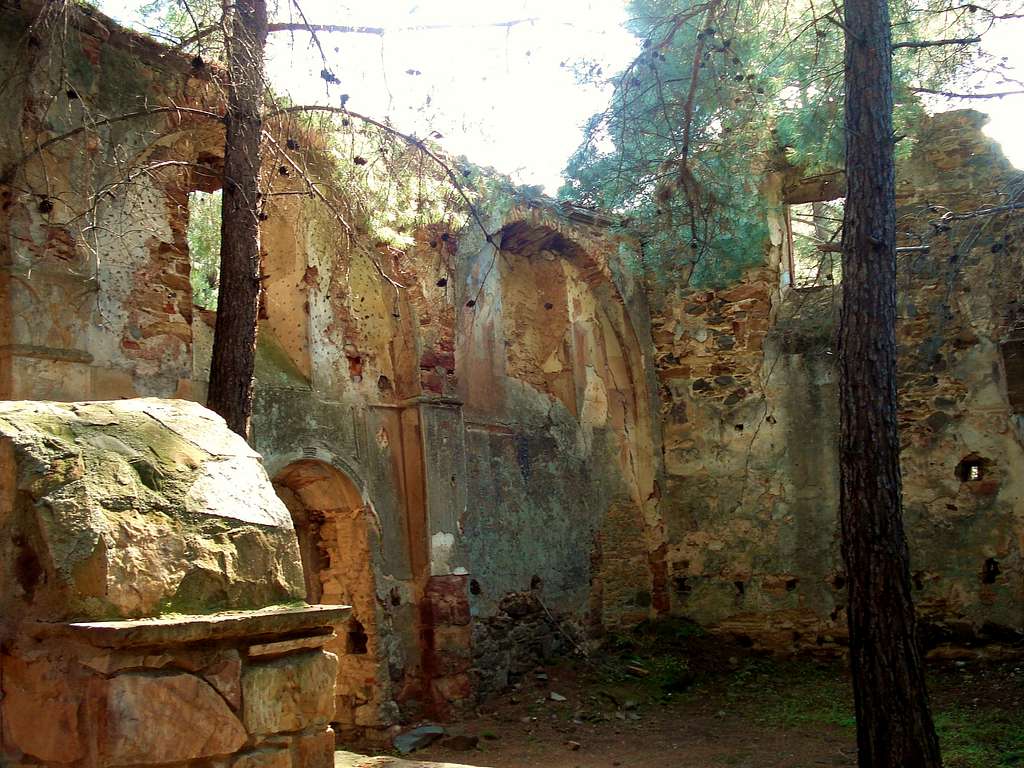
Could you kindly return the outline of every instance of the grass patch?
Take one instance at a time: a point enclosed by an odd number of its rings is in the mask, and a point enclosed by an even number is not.
[[[632,630],[607,637],[600,661],[589,669],[590,682],[606,687],[612,696],[688,706],[699,700],[706,711],[719,709],[771,729],[813,730],[832,727],[854,742],[856,725],[852,689],[845,661],[783,660],[754,655],[705,634],[699,627],[685,620],[670,619],[646,623]],[[1024,768],[1024,667],[1010,663],[949,666],[928,666],[928,685],[945,768]]]
[[[818,727],[825,725],[853,730],[855,723],[852,695],[848,682],[839,666],[800,662],[781,662],[768,659],[749,659],[727,680],[725,696],[732,707],[759,724],[779,728]]]
[[[726,682],[726,698],[738,712],[761,724],[778,728],[808,728],[832,726],[849,732],[852,738],[856,726],[850,681],[842,664],[821,664],[750,659]],[[971,685],[970,681],[961,682],[947,675],[930,675],[935,724],[946,768],[1024,768],[1024,711],[1012,701],[994,700],[987,704],[966,706],[952,702],[953,694],[964,685]]]
[[[940,711],[935,714],[935,723],[946,768],[1017,768],[1024,765],[1024,715],[1017,709],[989,709],[968,711],[958,707]]]

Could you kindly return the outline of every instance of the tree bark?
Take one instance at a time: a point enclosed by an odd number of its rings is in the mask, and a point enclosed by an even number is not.
[[[247,438],[252,407],[256,336],[261,285],[260,280],[259,181],[261,162],[262,106],[265,86],[264,53],[267,30],[266,0],[235,0],[231,4],[225,3],[225,13],[230,14],[227,56],[229,76],[227,105],[221,240],[221,272],[207,405],[222,416],[232,430]]]
[[[910,586],[908,549],[903,526],[896,379],[896,336],[895,183],[890,23],[887,0],[845,0],[846,160],[847,193],[843,237],[843,300],[839,332],[841,440],[840,457],[842,550],[847,574],[850,651],[857,720],[858,760],[861,768],[938,768],[942,762],[929,708]]]

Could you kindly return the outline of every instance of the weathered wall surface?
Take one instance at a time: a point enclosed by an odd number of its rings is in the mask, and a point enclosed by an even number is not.
[[[844,579],[835,523],[838,497],[836,377],[832,330],[840,290],[790,291],[780,298],[775,268],[751,271],[740,284],[722,290],[690,292],[655,320],[659,374],[662,384],[667,486],[661,505],[667,523],[673,611],[769,648],[834,647],[846,632]],[[929,643],[1017,640],[1024,629],[1020,538],[1024,501],[1020,475],[1024,453],[1018,392],[1020,371],[1013,367],[1021,333],[1020,239],[1024,226],[1019,212],[931,224],[948,211],[970,211],[1006,203],[1024,182],[981,131],[982,117],[970,111],[933,117],[898,173],[900,231],[922,233],[931,250],[900,255],[899,363],[905,509],[916,596]],[[981,478],[965,476],[964,460],[980,465]]]
[[[657,510],[659,460],[645,294],[618,261],[624,244],[587,217],[571,218],[546,205],[495,203],[485,215],[498,250],[473,234],[428,225],[407,253],[369,246],[307,197],[279,196],[269,201],[263,231],[265,285],[252,442],[298,515],[317,524],[309,537],[320,597],[350,601],[366,638],[361,659],[342,657],[336,721],[355,730],[425,711],[458,706],[564,643],[553,616],[599,628],[632,622],[668,609],[662,523]],[[214,319],[188,302],[187,192],[215,187],[219,136],[199,115],[158,112],[139,121],[98,125],[15,167],[4,226],[4,253],[24,274],[5,282],[5,353],[39,362],[9,368],[5,397],[112,397],[151,393],[203,397]],[[136,103],[205,105],[206,75],[170,56],[153,63],[158,49],[95,18],[76,18],[90,91],[76,85],[78,100],[63,92],[60,77],[30,78],[25,68],[17,98],[30,107],[52,92],[60,109],[70,100],[99,104],[105,116],[130,111]],[[84,303],[24,304],[49,289],[46,252],[26,246],[18,222],[39,220],[88,270]],[[83,197],[115,182],[99,240],[89,240],[74,219],[87,200],[71,211],[39,205],[53,176]],[[42,116],[19,115],[8,130],[23,153],[83,120],[53,108]],[[82,333],[48,346],[24,339],[44,324],[27,322],[36,315],[65,324],[68,306],[80,306]],[[12,43],[24,44],[24,16],[10,11],[5,29]],[[542,641],[518,627],[523,600]],[[97,158],[85,168],[60,162],[84,150]],[[81,269],[61,263],[61,280],[79,280]],[[332,480],[310,479],[309,465]],[[63,349],[74,350],[69,374]]]
[[[657,472],[646,324],[634,319],[646,315],[643,293],[636,293],[618,261],[620,243],[592,225],[570,225],[541,206],[514,208],[501,224],[500,250],[480,243],[463,265],[466,276],[456,347],[460,396],[465,401],[467,498],[466,514],[459,520],[458,561],[471,576],[471,609],[482,619],[505,613],[505,598],[531,591],[551,610],[598,624],[614,625],[649,616],[657,587],[655,580],[660,523],[654,503]],[[503,679],[518,671],[515,623],[498,623],[476,634],[481,673]],[[623,531],[639,544],[639,561],[629,574],[630,586],[602,578],[603,571],[614,570],[624,553],[601,543]],[[565,642],[557,637],[538,642]]]

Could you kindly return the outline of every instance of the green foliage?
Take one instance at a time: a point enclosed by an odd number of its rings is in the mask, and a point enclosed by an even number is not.
[[[767,659],[748,659],[728,680],[725,694],[731,706],[760,723],[781,728],[833,726],[853,734],[855,723],[851,683],[837,663],[812,664],[802,661],[778,661]],[[934,718],[942,749],[944,765],[948,768],[1017,768],[1024,765],[1024,714],[1004,691],[1006,698],[981,701],[975,697],[973,706],[963,704],[963,687],[971,688],[971,680],[956,680],[956,672],[937,670],[929,675],[929,686],[933,691]],[[976,692],[992,694],[991,687]]]
[[[819,665],[805,662],[783,662],[766,659],[747,659],[728,680],[725,696],[731,705],[743,711],[750,710],[749,714],[756,722],[780,728],[817,727],[826,725],[852,730],[855,726],[854,708],[850,683],[834,664]]]
[[[193,301],[195,305],[207,309],[216,309],[219,279],[222,195],[220,190],[212,193],[192,192],[189,196],[189,221],[187,233],[191,266],[190,277],[193,293]]]
[[[692,688],[698,677],[691,667],[690,656],[697,652],[693,646],[705,638],[706,632],[696,623],[680,617],[668,617],[642,623],[632,629],[611,634],[605,638],[602,651],[603,662],[597,669],[601,683],[631,686],[641,699],[667,700]]]
[[[843,31],[832,7],[801,0],[794,2],[715,0],[693,3],[680,0],[633,0],[629,5],[632,29],[643,43],[639,57],[613,79],[614,93],[606,110],[590,119],[583,142],[568,164],[562,197],[623,215],[624,226],[643,240],[645,267],[652,275],[677,285],[725,284],[764,259],[767,229],[759,187],[767,171],[793,168],[808,174],[843,167]],[[922,111],[911,87],[938,87],[963,70],[972,56],[965,45],[898,50],[895,55],[896,130],[908,134]],[[896,40],[960,37],[972,32],[978,13],[941,14],[938,0],[896,0],[891,4]]]
[[[162,37],[167,37],[176,42],[188,40],[203,35],[203,40],[185,46],[186,49],[198,53],[208,60],[223,59],[223,43],[221,34],[204,35],[205,31],[218,26],[221,21],[223,11],[221,2],[216,0],[150,0],[139,7],[139,12],[143,20],[152,33]]]

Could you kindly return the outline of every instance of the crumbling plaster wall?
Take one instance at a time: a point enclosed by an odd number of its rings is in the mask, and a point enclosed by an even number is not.
[[[191,294],[186,243],[187,191],[198,186],[205,145],[217,146],[217,126],[193,112],[148,112],[152,104],[179,103],[201,111],[212,96],[210,78],[177,57],[165,57],[155,42],[119,29],[86,12],[67,11],[66,27],[62,19],[31,22],[41,10],[40,3],[0,4],[0,71],[3,75],[5,108],[0,119],[0,346],[0,395],[5,397],[92,398],[146,395],[188,396],[191,365]],[[94,130],[74,131],[88,120],[98,121]],[[51,5],[47,14],[66,12]]]
[[[649,342],[645,297],[619,259],[629,244],[609,236],[599,225],[566,221],[546,208],[523,203],[496,222],[503,237],[497,247],[482,242],[460,266],[466,274],[456,342],[460,395],[464,402],[468,486],[466,514],[460,521],[459,560],[472,578],[471,608],[479,620],[475,634],[481,665],[500,677],[508,672],[508,634],[516,628],[508,618],[506,595],[533,590],[547,609],[599,627],[643,619],[657,611],[661,524],[656,505],[658,471]],[[504,632],[486,619],[504,616]],[[614,570],[622,579],[603,578]]]
[[[668,534],[673,611],[760,646],[784,650],[806,647],[836,648],[846,635],[845,580],[838,548],[837,389],[832,331],[840,290],[778,292],[781,237],[775,237],[768,250],[767,266],[750,271],[740,283],[718,290],[688,291],[656,313],[655,338],[662,390],[667,484],[662,503]],[[924,127],[911,156],[899,163],[898,178],[899,231],[924,233],[931,250],[899,256],[899,380],[904,502],[915,592],[929,648],[952,642],[1009,641],[1024,631],[1020,553],[1024,496],[1020,470],[1024,463],[1020,416],[1009,403],[1003,348],[1020,333],[1022,216],[1017,212],[931,226],[946,210],[965,211],[1005,203],[1009,194],[1019,195],[1023,178],[980,131],[982,116],[968,111],[935,116]],[[962,459],[975,456],[982,461],[983,479],[961,481],[957,468]],[[778,222],[783,209],[769,211]]]
[[[126,32],[99,15],[70,6],[66,18],[38,17],[42,4],[0,5],[5,105],[0,161],[4,181],[0,241],[0,398],[74,399],[134,397],[143,394],[204,399],[214,314],[193,310],[187,245],[188,191],[216,189],[223,141],[216,90],[206,70],[141,36]],[[418,676],[417,605],[421,595],[412,584],[401,458],[388,444],[401,444],[402,423],[391,396],[378,390],[380,381],[394,377],[390,354],[394,306],[364,248],[349,255],[350,239],[316,204],[290,196],[275,196],[268,206],[263,239],[266,294],[257,368],[258,390],[253,442],[274,474],[296,460],[319,460],[351,477],[378,519],[373,560],[348,565],[378,575],[376,602],[399,616],[397,631],[381,632],[378,676],[363,675],[363,685],[376,688],[381,711],[362,718],[375,724],[389,724],[390,680]],[[92,119],[99,123],[65,138],[63,134]],[[161,111],[121,120],[120,116],[156,108]],[[367,626],[390,627],[389,614]],[[189,110],[209,110],[213,120]],[[32,149],[55,138],[38,153]]]

